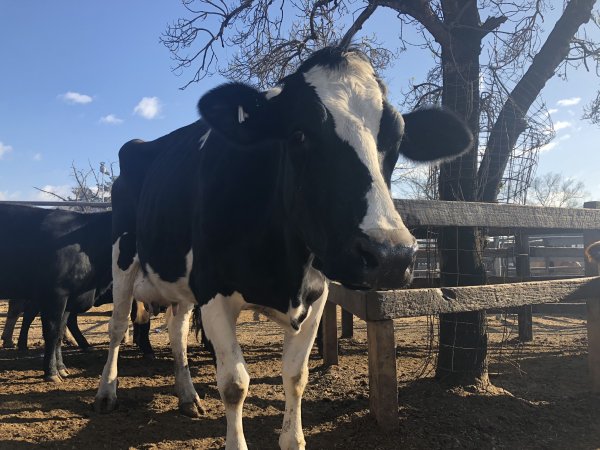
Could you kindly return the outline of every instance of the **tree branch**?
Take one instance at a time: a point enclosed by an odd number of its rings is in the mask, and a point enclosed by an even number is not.
[[[526,128],[525,115],[547,82],[551,78],[558,67],[569,54],[570,43],[580,26],[590,20],[593,6],[596,0],[571,0],[567,6],[538,53],[534,58],[531,65],[512,91],[504,105],[491,131],[487,146],[478,171],[477,177],[479,189],[478,201],[492,202],[496,200],[501,184],[501,180],[511,153],[519,136]]]
[[[359,16],[347,31],[341,40],[339,44],[341,48],[347,48],[351,42],[352,38],[361,30],[364,24],[371,16],[375,11],[378,6],[376,2],[373,2],[368,4],[366,8],[363,10]]]
[[[33,186],[33,188],[39,191],[53,196],[61,200],[62,201],[67,201],[70,199],[66,198],[65,198],[53,192],[40,188]]]
[[[395,10],[398,14],[410,16],[422,24],[439,44],[443,46],[448,46],[450,42],[450,34],[445,25],[435,13],[432,9],[429,1],[423,0],[378,0],[378,4]]]

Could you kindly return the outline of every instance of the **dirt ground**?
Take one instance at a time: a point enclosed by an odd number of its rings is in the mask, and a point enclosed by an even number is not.
[[[310,380],[303,400],[303,423],[308,449],[413,449],[491,448],[600,449],[600,396],[590,394],[587,368],[585,318],[581,315],[546,316],[536,315],[534,319],[534,342],[523,346],[516,344],[516,319],[490,316],[490,374],[492,382],[505,392],[482,395],[459,390],[445,391],[432,379],[435,353],[429,350],[429,328],[435,330],[437,325],[426,318],[399,320],[395,323],[399,374],[400,426],[398,432],[382,432],[368,413],[368,383],[365,323],[355,319],[355,338],[341,340],[340,365],[325,370],[314,349],[310,362]],[[58,448],[63,449],[175,449],[183,448],[212,449],[223,448],[226,426],[210,356],[204,352],[194,338],[190,338],[190,365],[194,382],[208,413],[200,419],[191,419],[179,414],[173,387],[173,366],[166,332],[160,329],[162,318],[154,319],[151,340],[158,356],[149,363],[131,346],[122,346],[120,361],[119,407],[113,414],[99,415],[92,412],[92,403],[106,355],[108,317],[97,313],[110,310],[109,306],[80,317],[80,327],[96,349],[89,354],[66,346],[64,359],[72,375],[62,385],[42,382],[42,346],[39,318],[34,322],[30,335],[30,351],[26,357],[17,358],[16,350],[0,349],[0,449]],[[284,397],[280,379],[281,335],[276,325],[263,319],[257,323],[249,312],[240,316],[238,334],[251,375],[251,385],[244,409],[244,426],[249,449],[275,449],[281,425]],[[0,302],[0,317],[5,317],[7,302]]]

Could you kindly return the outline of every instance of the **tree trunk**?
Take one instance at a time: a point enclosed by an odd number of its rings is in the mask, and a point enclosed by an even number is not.
[[[593,6],[596,0],[571,0],[567,5],[564,12],[555,25],[539,52],[534,58],[531,65],[525,74],[510,94],[499,115],[491,131],[485,154],[482,160],[478,175],[479,192],[478,197],[481,201],[488,202],[496,201],[500,188],[502,178],[512,150],[520,134],[525,130],[527,125],[526,114],[532,104],[538,96],[548,80],[554,75],[555,71],[569,53],[570,43],[580,26],[590,20]]]
[[[482,34],[479,28],[479,15],[476,2],[468,4],[458,0],[444,0],[442,4],[444,11],[444,22],[450,31],[450,42],[442,47],[443,87],[442,104],[466,120],[475,138],[475,144],[471,151],[459,159],[443,164],[440,169],[439,190],[441,200],[474,201],[476,197],[477,149],[480,110],[479,101],[479,58]],[[471,312],[456,314],[444,314],[440,316],[440,342],[436,378],[448,385],[469,385],[484,386],[488,385],[487,364],[487,341],[485,312]],[[440,231],[438,242],[441,258],[441,284],[447,286],[474,285],[485,284],[485,272],[482,259],[483,237],[479,229],[470,228],[446,227]]]

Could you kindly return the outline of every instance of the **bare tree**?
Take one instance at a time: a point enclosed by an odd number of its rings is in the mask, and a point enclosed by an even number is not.
[[[434,200],[438,198],[437,181],[437,171],[435,167],[431,166],[416,165],[409,163],[402,163],[397,165],[392,177],[392,191],[393,195],[399,198],[422,199]]]
[[[112,185],[117,177],[114,170],[115,163],[106,164],[105,162],[100,162],[98,170],[88,160],[88,169],[83,169],[77,168],[73,162],[71,166],[72,176],[75,181],[75,185],[71,189],[71,194],[65,197],[51,191],[36,187],[34,188],[51,196],[63,201],[99,202],[111,203],[111,191]],[[78,207],[75,208],[84,211],[93,209],[94,208]]]
[[[572,67],[598,68],[598,44],[580,27],[593,17],[592,10],[596,0],[569,0],[546,37],[542,28],[546,16],[553,12],[556,3],[549,0],[525,0],[517,2],[508,0],[366,0],[241,0],[230,5],[221,0],[182,0],[189,15],[168,28],[162,39],[172,53],[177,71],[193,66],[196,71],[190,83],[214,72],[265,87],[293,70],[313,49],[337,42],[345,44],[353,40],[371,56],[377,67],[390,69],[399,53],[409,45],[422,49],[432,58],[432,66],[426,79],[413,85],[408,92],[406,106],[413,107],[434,103],[453,110],[467,122],[478,144],[460,159],[442,165],[437,180],[439,199],[447,200],[496,202],[502,187],[513,197],[526,191],[537,159],[536,149],[553,137],[549,116],[539,96],[546,82],[557,73],[565,78]],[[486,360],[487,338],[484,313],[442,315],[440,323],[440,350],[436,376],[451,384],[488,385]],[[442,284],[450,286],[484,284],[486,280],[482,258],[485,236],[480,229],[453,228],[441,230],[439,240]],[[376,32],[368,32],[369,20],[376,10],[387,11],[398,19],[398,41],[381,43]],[[513,187],[503,177],[507,171],[525,173],[527,178],[515,175],[517,182]],[[593,102],[586,113],[592,119],[598,115]],[[230,57],[219,47],[236,49]],[[415,30],[419,38],[408,37],[407,29]],[[598,26],[595,18],[590,26]]]
[[[530,196],[529,203],[534,205],[558,207],[580,207],[584,199],[588,194],[585,190],[585,184],[581,181],[570,178],[566,178],[562,175],[558,173],[549,172],[534,178],[529,194]]]

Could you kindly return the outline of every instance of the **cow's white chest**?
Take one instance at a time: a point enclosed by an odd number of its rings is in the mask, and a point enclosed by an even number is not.
[[[191,249],[186,256],[186,270],[185,275],[174,282],[170,282],[162,280],[149,264],[145,264],[146,275],[141,271],[138,272],[134,285],[134,298],[147,304],[155,304],[168,306],[174,303],[179,304],[192,304],[197,303],[189,285],[189,276],[191,272],[193,257]]]

